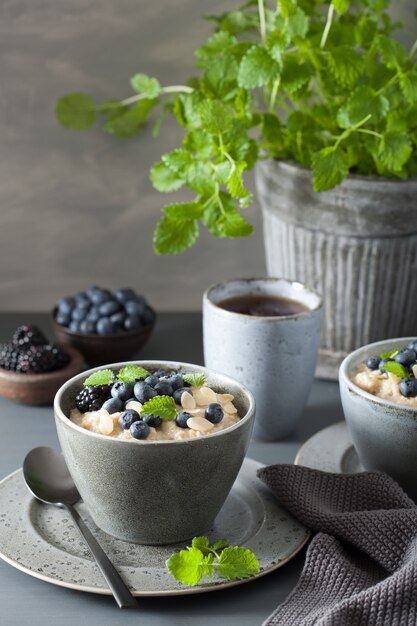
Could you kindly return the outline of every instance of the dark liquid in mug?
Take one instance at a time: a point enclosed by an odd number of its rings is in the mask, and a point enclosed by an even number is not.
[[[297,301],[281,297],[265,295],[243,295],[229,298],[217,303],[219,307],[232,312],[248,315],[257,316],[286,316],[305,312],[309,310],[305,305]]]

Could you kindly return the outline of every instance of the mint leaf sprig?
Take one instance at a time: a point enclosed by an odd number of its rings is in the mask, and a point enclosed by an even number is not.
[[[388,361],[381,366],[381,371],[388,372],[393,374],[399,378],[410,378],[414,375],[408,371],[405,366],[401,364],[394,361]]]
[[[189,385],[197,387],[204,386],[206,382],[206,378],[204,374],[200,373],[193,373],[189,374],[185,374],[182,376],[183,380],[189,384]]]
[[[147,415],[152,415],[159,418],[163,421],[172,421],[176,418],[177,414],[177,408],[175,402],[173,398],[169,396],[157,396],[152,398],[142,405],[142,409],[143,413]]]
[[[142,367],[134,365],[129,365],[120,369],[117,375],[110,369],[99,370],[90,375],[83,383],[84,386],[99,386],[108,385],[118,380],[129,383],[145,378],[150,375],[149,371]]]
[[[128,383],[135,382],[133,381],[143,379],[150,375],[150,372],[144,368],[140,366],[134,365],[128,365],[122,368],[121,368],[117,375],[118,380]]]
[[[260,570],[259,563],[254,553],[244,547],[230,546],[225,540],[219,540],[210,545],[208,538],[203,536],[193,538],[191,547],[174,554],[166,562],[166,567],[173,577],[184,584],[192,586],[197,585],[204,576],[211,578],[216,570],[223,577],[229,580],[241,580],[256,575]]]
[[[85,379],[83,383],[84,386],[99,386],[108,385],[114,382],[115,376],[114,372],[109,369],[100,370],[95,372]]]

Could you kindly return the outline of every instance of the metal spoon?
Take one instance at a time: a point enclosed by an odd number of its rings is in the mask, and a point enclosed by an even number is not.
[[[73,506],[80,500],[80,495],[72,479],[62,454],[52,448],[44,447],[39,447],[30,451],[24,459],[23,472],[27,487],[34,497],[45,503],[54,505],[67,509],[86,541],[98,565],[112,592],[117,603],[120,608],[131,607],[137,607],[137,602],[105,553],[87,526]]]

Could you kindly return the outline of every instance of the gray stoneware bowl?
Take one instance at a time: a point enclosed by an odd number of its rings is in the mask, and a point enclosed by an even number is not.
[[[207,382],[214,390],[233,394],[240,419],[238,423],[222,431],[187,440],[159,441],[140,441],[120,440],[86,430],[76,425],[68,418],[71,409],[75,407],[75,398],[87,376],[101,368],[94,368],[72,378],[59,389],[54,402],[55,420],[61,448],[73,479],[95,523],[107,533],[123,540],[143,544],[169,544],[185,540],[203,533],[210,527],[221,508],[235,480],[244,459],[251,436],[255,410],[253,396],[245,387],[228,377],[196,365],[166,361],[132,361],[151,371],[165,369],[170,371],[203,372],[206,376]],[[117,371],[127,363],[123,362],[104,366]]]
[[[403,405],[377,397],[363,390],[352,382],[351,378],[358,366],[370,356],[377,355],[406,345],[415,339],[415,337],[386,340],[366,345],[353,352],[345,358],[340,367],[339,374],[340,390],[343,409],[348,428],[360,461],[365,469],[382,471],[392,476],[413,499],[417,501],[417,408]]]

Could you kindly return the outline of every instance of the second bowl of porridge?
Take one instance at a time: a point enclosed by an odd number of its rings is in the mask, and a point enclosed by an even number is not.
[[[69,380],[58,392],[55,399],[55,419],[59,440],[68,466],[79,491],[97,525],[109,534],[128,541],[147,544],[174,543],[202,533],[210,526],[225,500],[241,466],[249,443],[254,417],[254,401],[250,392],[234,380],[199,366],[184,363],[160,361],[136,361],[128,363],[118,363],[90,370]]]

